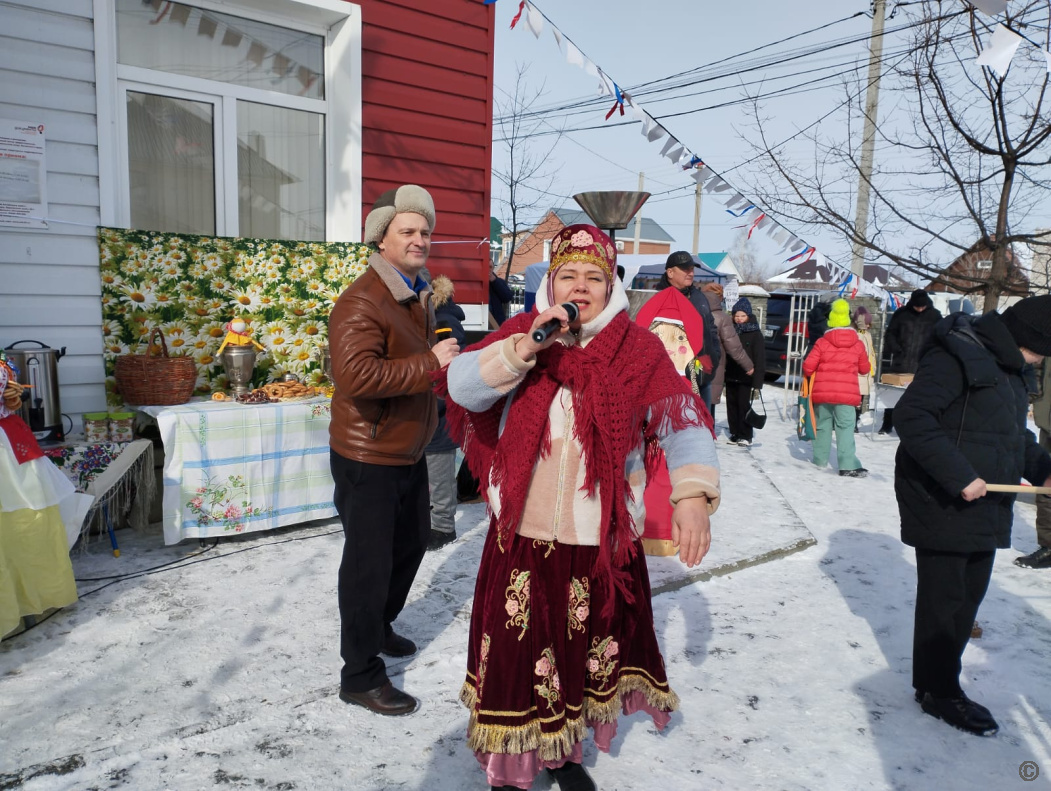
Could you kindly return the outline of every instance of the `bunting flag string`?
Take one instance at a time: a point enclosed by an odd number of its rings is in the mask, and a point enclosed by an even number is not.
[[[816,248],[800,238],[738,191],[703,160],[673,135],[624,90],[540,10],[532,0],[521,0],[510,26],[514,29],[524,14],[529,28],[538,39],[545,23],[551,27],[555,43],[570,65],[576,66],[598,81],[599,95],[614,97],[614,102],[604,117],[608,121],[614,114],[625,115],[625,103],[630,108],[632,117],[640,123],[641,133],[649,143],[663,141],[659,155],[690,173],[690,177],[705,193],[713,196],[726,206],[726,212],[739,219],[755,213],[741,228],[748,228],[747,235],[750,240],[757,231],[765,235],[780,248],[778,254],[791,253],[786,262],[808,262],[817,252]],[[860,286],[861,291],[879,295],[883,293],[879,288],[862,280]],[[485,5],[492,5],[499,0],[484,0]]]
[[[250,63],[254,68],[262,69],[269,58],[269,72],[274,75],[272,83],[293,77],[300,83],[299,95],[305,95],[321,77],[320,73],[293,60],[283,53],[273,50],[266,44],[251,37],[205,10],[169,0],[149,0],[149,6],[156,14],[147,24],[156,25],[166,21],[177,24],[189,30],[196,28],[196,35],[219,41],[220,46],[236,50],[244,63]]]

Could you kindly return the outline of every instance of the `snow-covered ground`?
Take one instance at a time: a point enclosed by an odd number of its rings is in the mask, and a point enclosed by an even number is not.
[[[1035,761],[1042,773],[1032,787],[1045,787],[1051,774],[1051,573],[1019,569],[1010,560],[1035,548],[1032,505],[1016,507],[1014,551],[1001,551],[980,618],[985,634],[965,652],[965,690],[992,710],[1002,726],[998,736],[985,739],[961,733],[921,713],[911,694],[910,661],[914,573],[912,552],[899,543],[892,487],[894,439],[859,438],[859,458],[873,473],[865,480],[847,479],[809,465],[809,447],[794,440],[794,425],[773,415],[751,450],[721,444],[726,502],[713,520],[714,551],[696,579],[670,559],[652,559],[656,624],[673,686],[683,703],[662,735],[641,715],[623,719],[610,756],[585,746],[585,763],[603,791],[646,789],[979,789],[1025,787],[1018,770],[1023,761]],[[427,557],[397,628],[422,646],[417,657],[388,661],[393,680],[424,702],[410,717],[384,718],[338,701],[338,622],[335,587],[342,537],[337,523],[326,522],[227,541],[178,567],[106,585],[106,581],[81,581],[82,600],[21,636],[0,643],[0,789],[196,789],[226,786],[265,789],[486,789],[485,779],[465,744],[466,712],[456,700],[463,677],[469,606],[484,527],[482,505],[470,505],[458,513],[459,541]],[[112,559],[105,542],[96,541],[74,563],[78,578],[97,578],[142,569],[202,551],[196,544],[164,548],[159,535],[122,532],[122,558]],[[547,791],[552,783],[542,775],[533,788]]]

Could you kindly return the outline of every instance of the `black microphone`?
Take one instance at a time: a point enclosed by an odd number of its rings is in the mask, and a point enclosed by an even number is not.
[[[444,319],[439,319],[437,322],[434,332],[437,343],[452,337],[453,328],[452,328],[451,323]]]
[[[532,333],[532,339],[536,344],[541,344],[561,327],[561,320],[552,318]],[[578,318],[579,312],[577,305],[573,303],[562,303],[561,307],[567,311],[570,324]]]

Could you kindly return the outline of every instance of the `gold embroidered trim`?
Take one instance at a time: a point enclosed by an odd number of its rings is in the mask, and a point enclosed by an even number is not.
[[[639,675],[622,675],[617,686],[616,695],[605,701],[597,701],[585,695],[584,716],[574,707],[572,717],[538,718],[520,726],[478,723],[477,698],[474,686],[469,682],[464,682],[459,699],[470,711],[468,730],[468,747],[474,751],[502,754],[520,754],[536,750],[541,760],[559,760],[569,755],[574,744],[583,740],[587,731],[587,722],[612,723],[616,721],[623,707],[623,699],[634,691],[642,692],[650,706],[660,711],[669,712],[677,710],[680,704],[678,696],[672,690],[664,691],[656,688],[645,678]],[[554,733],[542,733],[541,723],[564,719],[564,726]],[[536,710],[532,709],[526,712],[482,712],[488,715],[522,716]]]

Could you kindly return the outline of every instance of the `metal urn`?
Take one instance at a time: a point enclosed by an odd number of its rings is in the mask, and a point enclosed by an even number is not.
[[[231,388],[235,396],[246,394],[249,390],[249,384],[252,378],[256,359],[258,353],[254,346],[250,345],[231,345],[226,347],[220,356]]]

